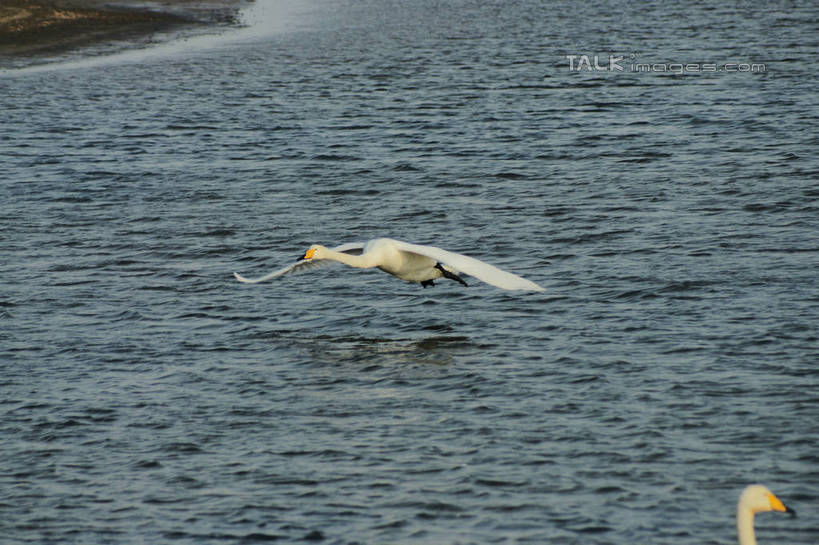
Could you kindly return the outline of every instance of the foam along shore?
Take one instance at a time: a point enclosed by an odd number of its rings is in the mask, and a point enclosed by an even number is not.
[[[161,0],[152,2],[129,0],[49,0],[3,0],[0,4],[0,57],[21,57],[58,54],[93,45],[101,45],[107,42],[148,40],[153,34],[185,26],[220,25],[227,26],[237,24],[238,11],[251,0]]]

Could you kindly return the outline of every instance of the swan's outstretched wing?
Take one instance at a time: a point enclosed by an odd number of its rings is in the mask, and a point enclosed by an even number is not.
[[[429,257],[457,271],[465,273],[482,281],[500,288],[510,290],[546,291],[543,287],[531,281],[471,257],[441,249],[437,247],[419,245],[398,241],[393,241],[399,249]]]
[[[319,267],[319,266],[331,264],[333,261],[325,260],[304,260],[292,264],[283,268],[270,273],[261,277],[249,279],[235,272],[233,273],[235,278],[240,282],[245,283],[258,283],[273,279],[286,274],[296,272],[300,272]]]
[[[302,260],[258,278],[249,279],[239,274],[234,272],[234,276],[239,282],[246,283],[257,283],[267,281],[289,273],[303,272],[308,270],[335,263],[334,261],[323,259],[308,259]],[[360,255],[364,247],[365,243],[346,243],[331,249],[339,252],[348,253],[352,255]]]
[[[329,249],[335,251],[345,253],[352,255],[361,255],[367,243],[361,242],[354,242],[352,243],[346,243]]]

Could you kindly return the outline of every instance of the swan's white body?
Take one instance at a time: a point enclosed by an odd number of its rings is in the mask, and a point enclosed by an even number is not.
[[[533,282],[473,258],[430,246],[417,245],[386,238],[380,238],[364,243],[349,243],[330,249],[320,245],[311,246],[300,261],[259,278],[249,279],[234,273],[237,280],[246,283],[256,283],[272,279],[289,273],[302,271],[333,262],[339,262],[355,268],[378,268],[405,281],[421,283],[425,287],[432,284],[433,280],[443,277],[452,279],[465,284],[457,275],[464,273],[497,287],[508,290],[546,291],[542,287]]]
[[[772,511],[776,511],[787,512],[795,516],[795,511],[785,506],[767,487],[760,485],[750,485],[745,489],[741,495],[737,505],[737,528],[739,545],[756,545],[756,542],[753,523],[755,514],[759,512]]]

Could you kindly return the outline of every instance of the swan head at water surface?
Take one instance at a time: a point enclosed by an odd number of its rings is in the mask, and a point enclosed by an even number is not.
[[[747,486],[740,496],[737,506],[737,528],[739,545],[756,545],[756,542],[753,523],[755,514],[768,511],[777,511],[789,513],[792,517],[796,515],[795,511],[787,506],[766,487],[758,484]]]

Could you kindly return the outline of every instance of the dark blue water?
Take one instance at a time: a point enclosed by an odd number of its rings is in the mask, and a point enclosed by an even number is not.
[[[251,30],[139,52],[0,72],[0,275],[0,540],[4,543],[423,543],[710,544],[735,542],[734,504],[744,485],[763,481],[801,515],[796,520],[774,513],[756,517],[759,543],[817,544],[819,488],[819,150],[816,67],[818,9],[807,1],[774,6],[668,3],[415,2],[261,3]],[[332,245],[384,236],[440,246],[488,261],[546,286],[546,293],[505,292],[472,280],[468,289],[450,281],[425,290],[376,271],[330,268],[251,287],[234,282],[233,270],[253,277],[290,263],[314,242]]]

